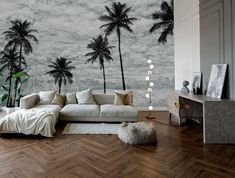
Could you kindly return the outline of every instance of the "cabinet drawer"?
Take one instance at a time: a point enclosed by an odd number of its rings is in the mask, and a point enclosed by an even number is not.
[[[177,95],[175,95],[171,93],[169,93],[167,97],[168,109],[168,111],[178,117],[179,117],[179,108],[175,106],[179,103],[179,96]]]

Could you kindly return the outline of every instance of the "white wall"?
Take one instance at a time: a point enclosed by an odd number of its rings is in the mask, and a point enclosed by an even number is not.
[[[206,90],[212,64],[221,63],[225,63],[229,65],[228,92],[228,97],[235,100],[235,27],[235,0],[175,0],[175,89],[180,89],[182,81],[185,80],[192,81],[192,72],[203,72],[203,85],[204,91]]]
[[[200,72],[200,48],[199,15],[199,0],[175,0],[174,6],[175,10],[175,27],[174,31],[175,43],[175,89],[178,90],[182,88],[182,82],[187,79],[190,83],[191,88],[192,74],[194,72]]]
[[[235,32],[234,33],[235,21],[234,22],[235,14],[235,4],[234,0],[200,0],[200,32],[201,66],[201,70],[204,77],[203,81],[204,85],[204,89],[206,89],[209,78],[211,66],[212,64],[221,63],[225,63],[229,65],[229,75],[228,81],[229,79],[228,93],[227,97],[235,99],[235,94],[234,90],[235,86],[235,73],[234,48],[235,40],[234,36]]]

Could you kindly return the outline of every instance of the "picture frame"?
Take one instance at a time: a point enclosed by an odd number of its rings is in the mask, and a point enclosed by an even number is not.
[[[211,68],[210,78],[208,83],[207,92],[206,96],[217,98],[221,98],[223,93],[224,86],[225,80],[227,69],[228,64],[213,64]]]
[[[196,94],[202,94],[202,73],[200,72],[193,72],[192,88],[193,93]]]

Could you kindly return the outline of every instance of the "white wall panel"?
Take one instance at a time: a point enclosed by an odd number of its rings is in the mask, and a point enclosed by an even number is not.
[[[200,32],[199,25],[199,0],[176,0],[175,3],[175,60],[175,89],[178,90],[182,88],[182,82],[187,79],[191,85],[192,81],[192,72],[200,72],[200,40],[199,36]]]
[[[200,33],[201,38],[200,40],[201,46],[200,44],[201,58],[201,71],[203,74],[203,88],[206,90],[210,74],[211,66],[213,64],[215,64],[222,63],[221,54],[221,50],[220,29],[220,12],[217,8],[209,13],[201,17],[200,22],[200,29],[201,35]]]
[[[192,73],[199,71],[203,73],[203,87],[205,92],[209,78],[211,67],[212,64],[221,63],[225,63],[229,65],[229,74],[228,97],[234,99],[235,99],[235,31],[235,0],[177,0],[175,2],[175,89],[180,89],[182,85],[182,80],[189,80],[191,83],[192,77]]]
[[[234,52],[234,43],[235,41],[234,37],[235,33],[234,30],[235,22],[234,17],[235,9],[234,0],[200,0],[200,24],[201,56],[201,70],[204,76],[204,84],[208,82],[209,78],[210,70],[211,65],[217,63],[224,63],[228,64],[229,68],[228,74],[228,93],[227,97],[235,100],[235,90],[234,92],[235,84],[235,73],[234,68],[235,70],[234,59],[235,59]],[[204,89],[207,87],[204,85]]]

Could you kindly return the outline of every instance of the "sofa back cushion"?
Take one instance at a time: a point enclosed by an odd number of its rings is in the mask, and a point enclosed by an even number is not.
[[[133,105],[133,91],[129,90],[124,91],[122,90],[116,90],[115,93],[124,94],[126,94],[127,95],[124,101],[124,105]]]
[[[51,90],[53,91],[40,91],[39,94],[40,101],[39,102],[40,105],[44,105],[51,104],[52,101],[54,97],[57,92],[56,90]]]
[[[77,104],[77,101],[75,93],[67,93],[66,95],[66,99],[65,103],[66,105],[69,104]]]
[[[115,95],[114,104],[117,105],[125,105],[125,101],[127,96],[127,94],[123,94],[115,92],[114,95]]]
[[[66,99],[65,95],[59,94],[55,94],[55,96],[51,103],[51,104],[60,105],[62,108],[64,106],[65,100]]]
[[[96,104],[96,103],[93,97],[92,93],[92,89],[90,87],[89,89],[78,92],[76,92],[76,96],[78,104]]]
[[[114,104],[115,95],[113,94],[101,94],[93,93],[93,96],[95,100],[98,105],[110,104]],[[130,90],[126,90],[128,91],[114,91],[122,94],[127,94],[127,96],[124,102],[125,105],[133,105],[133,92]]]
[[[114,104],[114,94],[93,94],[93,96],[95,100],[98,105],[110,104]]]

